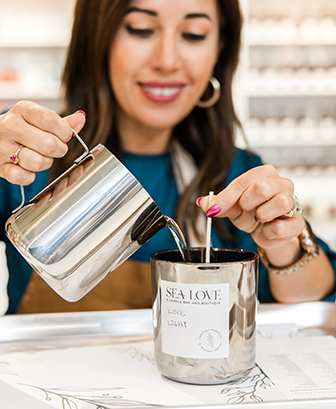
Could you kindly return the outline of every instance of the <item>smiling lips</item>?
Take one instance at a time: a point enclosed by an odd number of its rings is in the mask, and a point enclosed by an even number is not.
[[[163,103],[166,102],[170,102],[178,98],[182,91],[184,84],[180,82],[170,82],[166,83],[158,82],[148,82],[146,83],[139,83],[140,88],[146,97],[151,100],[155,102],[159,102]]]

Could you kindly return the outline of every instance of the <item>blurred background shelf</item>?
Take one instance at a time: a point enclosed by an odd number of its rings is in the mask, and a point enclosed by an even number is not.
[[[336,40],[333,38],[329,38],[324,40],[322,39],[311,39],[311,40],[299,38],[287,39],[283,40],[279,39],[268,39],[267,37],[262,40],[255,40],[251,37],[249,44],[252,47],[276,47],[299,46],[309,46],[307,47],[316,46],[336,46]]]
[[[16,43],[15,40],[11,41],[11,39],[4,40],[0,40],[0,50],[5,49],[3,50],[14,49],[36,49],[36,48],[40,49],[44,48],[46,49],[55,48],[59,48],[63,49],[68,46],[69,38],[68,33],[64,39],[64,41],[58,38],[54,38],[46,40],[43,38],[31,40],[29,39],[25,40],[20,38]]]
[[[75,0],[9,0],[0,0],[1,9],[0,18],[0,112],[8,109],[19,100],[30,99],[57,111],[62,110],[62,97],[60,87],[60,79],[71,34],[73,15]]]
[[[0,91],[1,99],[6,100],[15,99],[13,100],[26,99],[56,99],[60,97],[59,93],[60,91],[60,81],[56,81],[52,83],[48,82],[40,82],[38,86],[29,82],[23,83],[18,82],[12,83],[8,83],[0,82]]]
[[[310,221],[316,233],[336,249],[336,0],[249,0],[245,15],[246,23],[244,34],[245,66],[243,78],[245,89],[244,97],[246,106],[242,109],[244,129],[250,149],[260,154],[264,162],[273,164],[281,175],[294,181],[297,195],[303,204],[304,214]],[[237,142],[238,146],[246,146],[240,137]]]
[[[298,91],[282,89],[278,88],[278,90],[276,85],[274,90],[264,90],[266,91],[252,89],[249,93],[250,98],[281,97],[289,97],[293,98],[300,97],[329,97],[331,96],[336,98],[336,90],[332,89],[328,90],[321,90],[315,91],[311,90],[303,91],[305,90]],[[335,80],[336,82],[336,77]]]

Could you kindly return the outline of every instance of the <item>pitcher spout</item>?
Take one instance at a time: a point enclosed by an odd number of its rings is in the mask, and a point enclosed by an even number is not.
[[[159,231],[163,228],[167,226],[167,222],[165,218],[157,206],[153,201],[140,215],[134,224],[132,229],[131,234],[132,241],[137,241],[140,246],[145,243]]]

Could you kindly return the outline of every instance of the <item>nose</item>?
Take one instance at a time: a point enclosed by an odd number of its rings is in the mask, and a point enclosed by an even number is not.
[[[181,57],[178,46],[177,41],[173,32],[161,32],[154,46],[152,51],[151,62],[152,67],[156,70],[165,73],[170,73],[178,70],[181,64]]]

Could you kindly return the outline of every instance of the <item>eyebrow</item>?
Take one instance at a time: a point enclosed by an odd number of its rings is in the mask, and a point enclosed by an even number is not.
[[[144,9],[136,7],[132,7],[127,10],[125,14],[129,14],[133,12],[138,12],[150,15],[151,16],[157,17],[158,16],[157,12],[156,12],[152,10]],[[201,13],[190,13],[185,16],[185,19],[201,18],[205,18],[210,20],[210,18],[207,14]]]
[[[130,8],[126,11],[126,15],[133,12],[138,12],[150,15],[151,16],[157,16],[157,13],[155,11],[133,7],[134,8]]]
[[[210,18],[207,14],[201,13],[190,13],[185,16],[185,19],[200,18],[205,18],[210,20]]]

